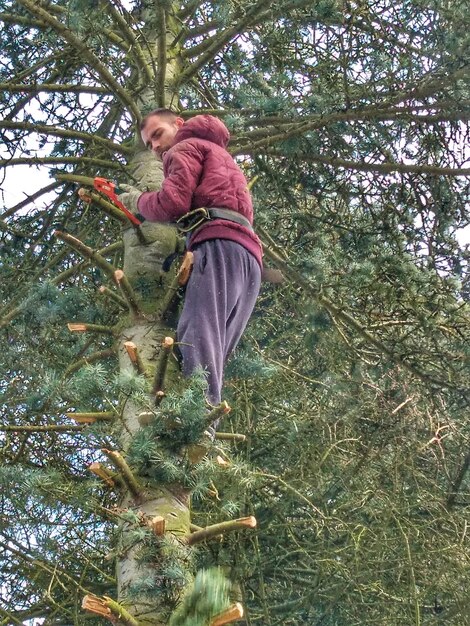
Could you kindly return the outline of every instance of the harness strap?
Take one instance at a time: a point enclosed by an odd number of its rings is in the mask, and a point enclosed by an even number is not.
[[[244,216],[237,212],[229,209],[217,207],[208,209],[208,213],[212,219],[221,219],[235,222],[247,228],[252,231],[254,230],[252,225],[248,219]]]
[[[215,219],[221,219],[237,223],[252,231],[254,230],[249,220],[238,212],[229,209],[218,207],[207,208],[201,207],[188,212],[176,221],[176,224],[180,232],[185,233],[189,233],[194,231],[208,221]]]

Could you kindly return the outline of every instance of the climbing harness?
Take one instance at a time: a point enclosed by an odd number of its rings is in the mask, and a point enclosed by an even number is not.
[[[189,211],[176,221],[176,225],[179,231],[184,234],[192,233],[207,222],[217,219],[227,220],[236,223],[245,227],[252,231],[254,230],[249,220],[238,212],[229,209],[216,207],[208,208],[202,207]]]
[[[177,228],[180,233],[186,235],[186,247],[191,236],[201,227],[206,223],[216,219],[220,219],[234,222],[247,228],[253,232],[253,227],[247,218],[233,210],[218,207],[210,208],[201,207],[190,211],[176,221]],[[186,250],[183,257],[178,273],[178,283],[180,287],[184,287],[187,283],[190,277],[194,260],[192,251]],[[174,260],[180,255],[180,251],[176,251],[165,259],[162,268],[165,272],[169,271]]]
[[[253,227],[247,218],[232,210],[224,208],[208,208],[202,207],[189,211],[176,221],[176,225],[179,232],[186,235],[186,245],[188,245],[189,238],[201,227],[208,222],[217,219],[227,220],[241,225],[253,231]],[[177,274],[179,287],[185,287],[190,277],[194,260],[192,251],[186,250]],[[175,252],[165,259],[163,266],[163,271],[168,271],[172,263],[179,254]]]

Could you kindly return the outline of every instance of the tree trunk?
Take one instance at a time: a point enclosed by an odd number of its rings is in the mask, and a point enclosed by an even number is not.
[[[141,242],[134,228],[128,228],[123,232],[124,248],[124,273],[137,295],[142,316],[129,320],[120,337],[119,361],[121,374],[133,370],[133,365],[124,346],[124,342],[132,342],[136,346],[138,354],[147,372],[153,378],[164,338],[175,334],[161,318],[159,308],[164,299],[178,264],[177,259],[169,272],[164,272],[161,267],[165,259],[181,248],[181,239],[173,226],[155,223],[144,222],[140,228],[146,243]],[[137,479],[144,488],[136,499],[127,491],[123,496],[119,507],[124,510],[132,510],[149,521],[158,516],[164,518],[166,532],[178,537],[188,535],[190,530],[189,495],[180,485],[162,487],[139,475]],[[116,565],[119,602],[126,604],[130,588],[139,579],[160,579],[156,564],[144,565],[139,555],[143,542],[138,542],[120,554]],[[135,179],[139,181],[138,188],[154,190],[159,188],[163,179],[162,166],[149,151],[140,151],[131,163]],[[168,603],[163,593],[161,602],[143,597],[132,601],[132,614],[143,624],[166,624],[168,613]],[[123,413],[122,447],[124,455],[137,431],[144,426],[138,419],[142,409],[131,402],[126,402]],[[179,374],[175,358],[170,360],[167,378],[170,385]],[[127,546],[126,533],[134,530],[134,524],[124,524],[120,529],[123,534],[122,543]],[[163,588],[168,582],[161,575],[161,584]]]

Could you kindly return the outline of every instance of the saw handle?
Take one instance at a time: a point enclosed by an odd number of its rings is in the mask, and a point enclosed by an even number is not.
[[[100,177],[94,177],[94,186],[95,190],[101,193],[109,198],[128,218],[135,226],[140,226],[142,222],[124,206],[122,202],[119,201],[116,191],[118,188],[115,183],[107,179]]]

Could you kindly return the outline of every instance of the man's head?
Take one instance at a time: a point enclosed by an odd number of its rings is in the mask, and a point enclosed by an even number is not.
[[[156,109],[143,118],[140,128],[142,139],[146,146],[150,149],[161,159],[164,152],[171,148],[174,143],[174,139],[177,132],[184,125],[184,120],[175,113],[169,109]]]

